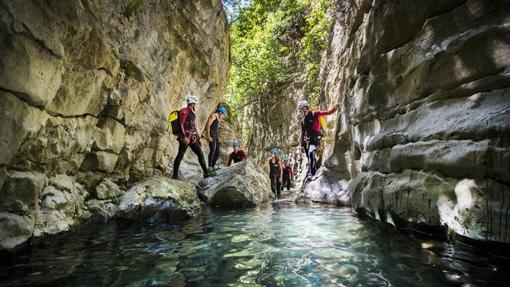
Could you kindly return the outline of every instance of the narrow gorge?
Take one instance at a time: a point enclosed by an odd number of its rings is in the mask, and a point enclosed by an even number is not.
[[[460,0],[407,1],[345,0],[68,0],[0,0],[0,285],[113,286],[503,286],[510,278],[510,207],[510,1]],[[204,178],[195,154],[188,150],[180,168],[179,179],[170,178],[179,145],[170,127],[169,114],[188,105],[188,96],[197,96],[196,123],[206,159],[209,152],[206,127],[207,118],[221,106],[228,111],[220,126],[221,150],[217,170]],[[308,100],[311,110],[339,109],[324,119],[322,166],[310,181],[305,180],[308,162],[301,150],[301,100]],[[268,160],[276,148],[295,166],[293,182],[279,199],[271,190]],[[227,159],[238,139],[249,158],[230,167]]]

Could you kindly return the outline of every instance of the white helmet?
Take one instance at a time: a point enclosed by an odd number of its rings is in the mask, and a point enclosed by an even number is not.
[[[186,101],[188,104],[197,103],[199,102],[198,97],[197,97],[193,95],[190,95],[186,97]]]
[[[304,100],[302,100],[298,102],[298,109],[300,109],[304,107],[309,107],[309,105],[308,101]]]

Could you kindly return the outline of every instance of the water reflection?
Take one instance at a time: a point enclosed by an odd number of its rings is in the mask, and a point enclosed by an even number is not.
[[[351,214],[350,209],[303,206],[288,206],[280,208],[263,208],[244,211],[205,211],[202,217],[182,225],[151,224],[141,225],[124,224],[88,225],[60,240],[47,243],[34,249],[30,255],[18,259],[15,264],[0,269],[0,285],[11,285],[106,286],[259,286],[448,286],[452,285],[467,286],[496,285],[509,279],[508,270],[505,264],[495,264],[487,255],[476,255],[468,250],[456,250],[451,244],[412,237],[387,226],[359,219]]]

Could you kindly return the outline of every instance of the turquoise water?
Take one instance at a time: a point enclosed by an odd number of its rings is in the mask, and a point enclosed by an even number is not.
[[[16,259],[12,264],[0,268],[0,285],[97,286],[449,286],[497,286],[499,282],[509,282],[507,263],[496,264],[493,258],[456,247],[448,243],[412,236],[387,225],[382,225],[370,220],[361,220],[351,213],[350,209],[310,206],[274,206],[242,211],[218,211],[206,210],[201,217],[181,225],[171,225],[159,223],[145,224],[130,224],[124,223],[101,225],[88,224],[62,238],[49,241],[35,247],[30,254]]]

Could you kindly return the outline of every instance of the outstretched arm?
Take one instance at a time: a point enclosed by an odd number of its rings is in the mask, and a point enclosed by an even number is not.
[[[336,112],[337,110],[336,106],[331,109],[329,110],[321,110],[314,112],[318,115],[316,116],[327,116],[332,114]]]

